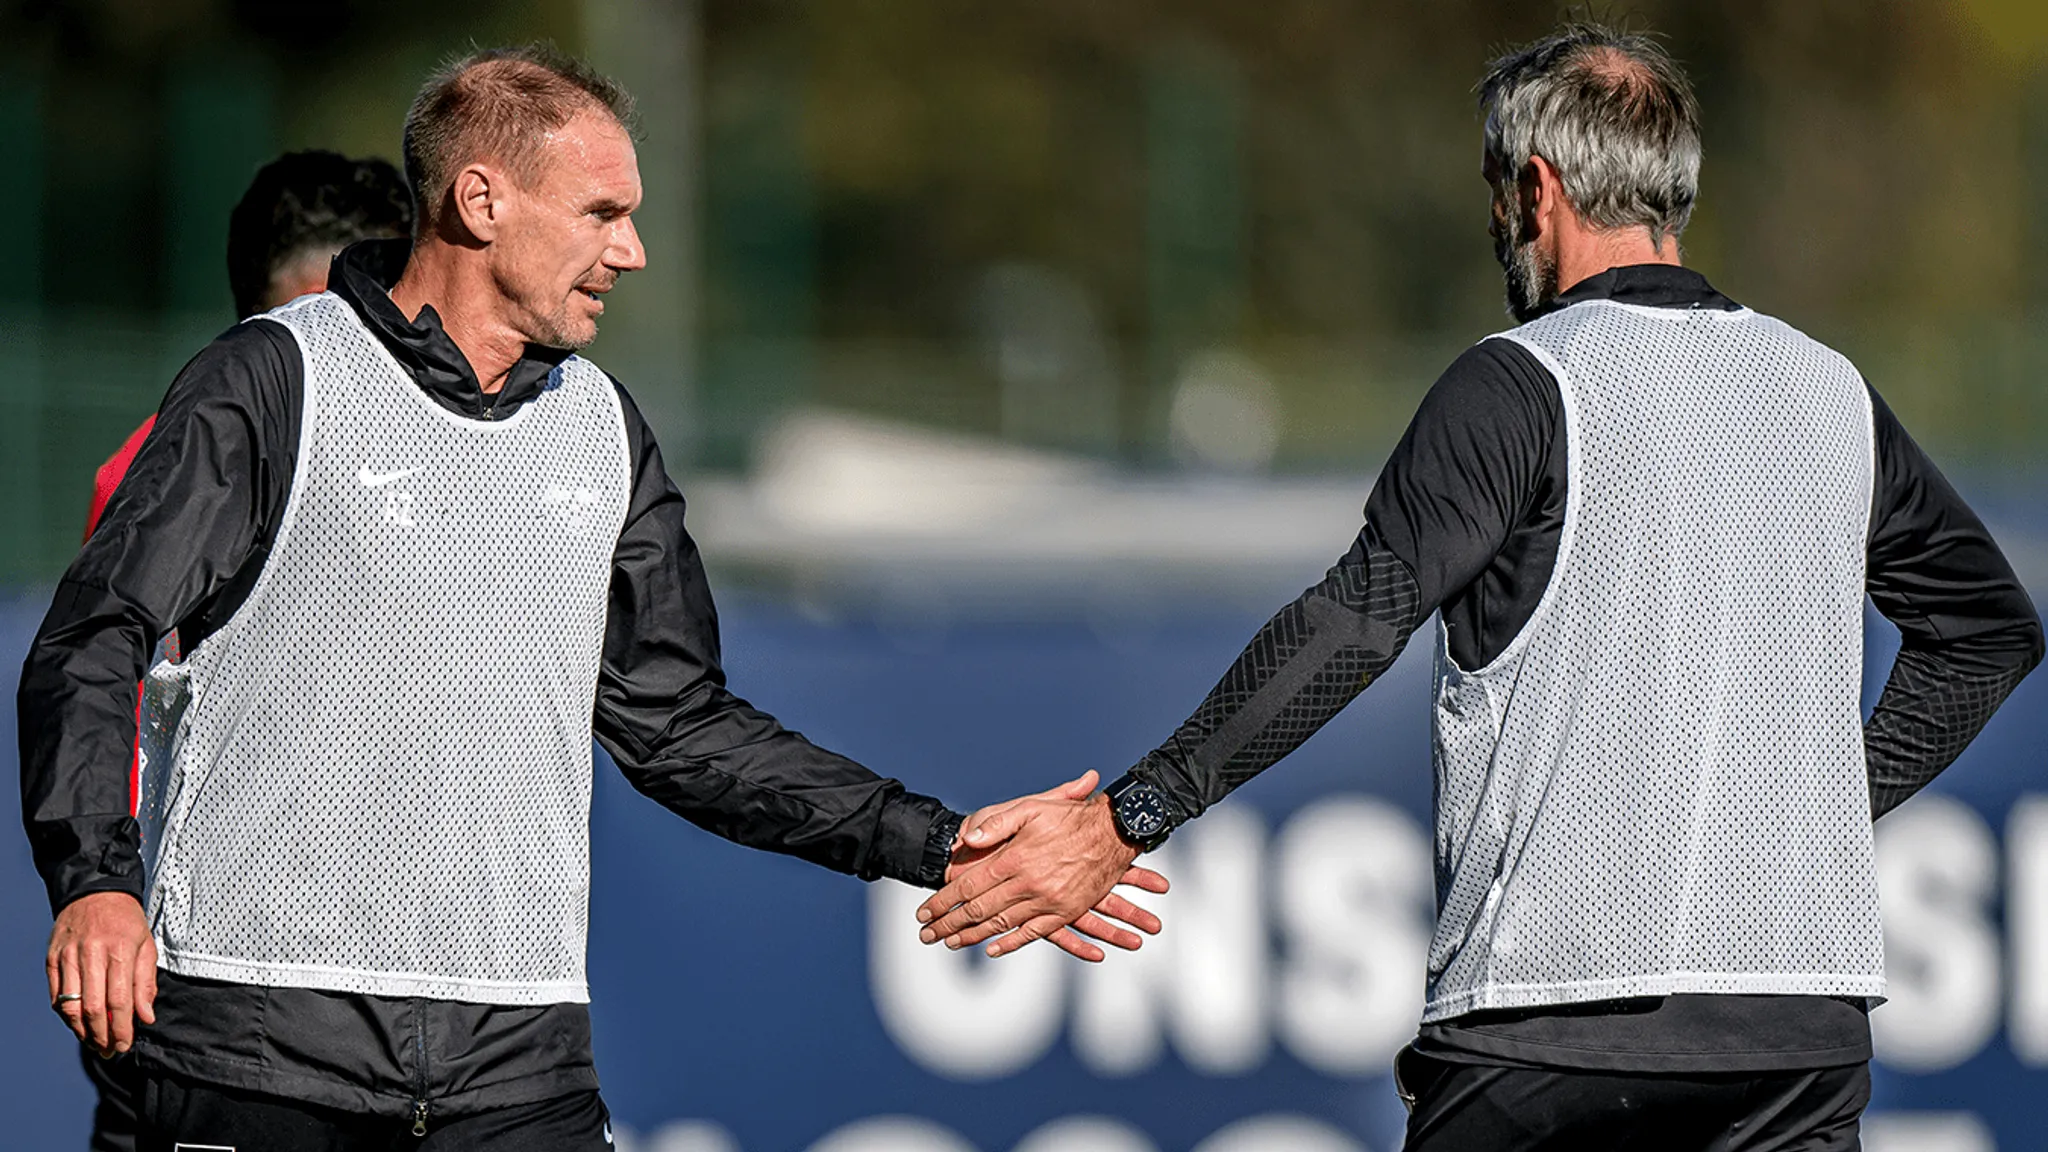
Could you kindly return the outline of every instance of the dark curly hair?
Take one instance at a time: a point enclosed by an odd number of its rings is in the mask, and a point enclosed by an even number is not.
[[[351,159],[330,151],[310,150],[285,154],[261,168],[230,216],[227,249],[228,277],[239,319],[261,311],[274,277],[300,259],[317,258],[358,240],[381,237],[410,237],[415,211],[406,183],[393,165],[381,159]]]

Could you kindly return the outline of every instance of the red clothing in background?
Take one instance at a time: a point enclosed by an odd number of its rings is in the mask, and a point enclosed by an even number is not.
[[[156,417],[152,414],[127,439],[121,446],[96,472],[93,495],[86,522],[85,536],[89,538],[111,497],[130,466],[152,428]]]
[[[153,427],[156,418],[153,413],[128,437],[120,447],[95,473],[94,490],[87,517],[84,536],[89,539],[110,500]],[[140,728],[142,720],[142,694],[139,690],[137,712],[137,737],[131,765],[129,797],[131,816],[138,811],[141,764],[140,751]],[[180,654],[177,635],[174,629],[160,643],[157,657],[177,660]]]

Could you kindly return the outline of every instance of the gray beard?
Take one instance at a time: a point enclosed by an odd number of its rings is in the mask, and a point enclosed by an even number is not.
[[[1510,215],[1504,235],[1495,238],[1495,255],[1503,270],[1507,311],[1517,323],[1526,323],[1536,318],[1558,295],[1558,270],[1554,259],[1536,249],[1533,243],[1523,238],[1520,220]]]
[[[594,331],[582,336],[572,335],[571,326],[567,303],[551,315],[538,318],[537,329],[529,338],[529,342],[545,347],[568,351],[578,351],[592,343],[595,337]]]

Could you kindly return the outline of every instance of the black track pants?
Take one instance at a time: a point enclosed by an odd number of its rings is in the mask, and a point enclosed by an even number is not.
[[[459,1117],[428,1118],[424,1137],[414,1136],[412,1121],[385,1117],[367,1117],[151,1073],[141,1080],[139,1152],[173,1152],[177,1149],[215,1149],[236,1152],[614,1152],[606,1109],[595,1091]]]
[[[1397,1080],[1404,1096],[1414,1099],[1404,1147],[1409,1152],[1852,1152],[1859,1147],[1860,1116],[1871,1095],[1868,1065],[1786,1072],[1677,1075],[1650,1075],[1514,1068],[1446,1062],[1404,1050],[1397,1061]]]
[[[136,1095],[141,1073],[132,1054],[104,1059],[82,1044],[79,1048],[83,1068],[96,1093],[93,1127],[89,1145],[90,1152],[136,1152]]]

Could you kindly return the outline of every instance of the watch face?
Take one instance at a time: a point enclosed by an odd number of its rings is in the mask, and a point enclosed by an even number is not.
[[[1118,802],[1117,811],[1120,821],[1129,834],[1138,840],[1149,840],[1167,829],[1169,818],[1166,799],[1158,790],[1148,787],[1135,787],[1126,792]]]

